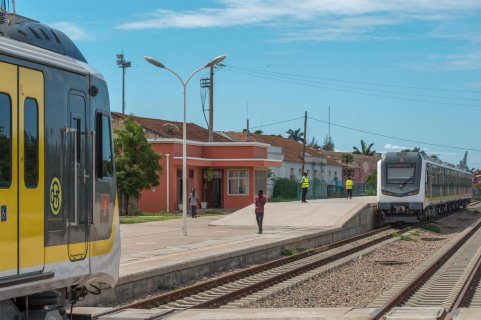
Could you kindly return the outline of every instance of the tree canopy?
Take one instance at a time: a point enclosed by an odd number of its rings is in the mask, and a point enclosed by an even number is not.
[[[365,141],[361,139],[361,149],[358,149],[355,145],[353,148],[353,154],[367,155],[370,156],[374,155],[376,152],[377,151],[370,149],[373,147],[374,143],[369,144],[369,145],[367,148],[366,145],[367,145]]]
[[[140,125],[135,122],[132,117],[127,117],[124,122],[124,128],[116,131],[116,137],[114,141],[116,160],[115,159],[117,183],[119,193],[126,198],[126,214],[128,214],[128,204],[129,198],[139,199],[142,190],[150,188],[159,185],[159,176],[162,170],[160,163],[161,156],[155,153],[145,137],[143,130]]]
[[[321,147],[322,150],[329,151],[334,151],[335,149],[335,145],[331,136],[327,135],[324,139],[323,143]]]
[[[288,138],[291,139],[292,139],[298,142],[304,142],[304,133],[302,133],[300,128],[294,130],[293,129],[289,129],[286,133],[288,134]]]

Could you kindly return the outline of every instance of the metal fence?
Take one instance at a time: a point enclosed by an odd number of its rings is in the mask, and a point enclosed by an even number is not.
[[[272,195],[270,199],[271,202],[291,201],[300,200],[301,196],[301,190],[299,181],[282,178],[274,179]],[[307,199],[339,198],[346,197],[346,192],[344,188],[335,186],[328,185],[323,181],[316,179],[310,181],[310,186],[307,195]],[[376,185],[362,184],[360,185],[354,185],[353,190],[353,196],[361,196],[376,195]]]

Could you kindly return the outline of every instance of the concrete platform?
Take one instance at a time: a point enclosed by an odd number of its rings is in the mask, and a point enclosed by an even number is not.
[[[307,203],[292,202],[272,203],[267,203],[265,207],[264,224],[267,227],[294,227],[298,228],[313,227],[337,227],[341,226],[349,220],[353,215],[361,210],[367,204],[376,203],[376,197],[359,197],[352,199],[329,199],[311,200]],[[237,211],[219,220],[214,221],[209,225],[218,226],[256,226],[256,222],[253,218],[255,209],[253,204],[245,208]]]
[[[453,319],[458,320],[481,320],[481,308],[479,307],[475,307],[471,308],[459,308],[454,315]]]
[[[121,225],[121,242],[122,249],[120,269],[120,279],[115,289],[103,287],[101,296],[88,295],[79,306],[107,306],[154,292],[159,288],[171,288],[216,272],[221,272],[242,266],[261,263],[280,257],[284,248],[310,248],[337,241],[372,230],[375,223],[375,197],[364,197],[351,200],[341,199],[318,200],[305,204],[299,202],[291,203],[275,203],[268,205],[266,213],[266,224],[262,235],[257,234],[253,210],[243,209],[228,216],[213,216],[188,219],[188,236],[182,236],[182,220],[175,220],[128,225]]]

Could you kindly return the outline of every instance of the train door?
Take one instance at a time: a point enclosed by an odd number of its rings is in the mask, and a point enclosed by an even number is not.
[[[17,204],[18,198],[18,190],[17,177],[18,173],[17,150],[17,134],[18,130],[17,125],[18,108],[17,97],[17,67],[13,65],[0,63],[0,104],[0,206],[1,210],[0,229],[0,233],[2,240],[0,254],[0,278],[18,274],[18,208]]]
[[[70,260],[83,260],[87,256],[88,246],[88,207],[89,203],[88,186],[89,177],[87,164],[89,155],[87,152],[87,139],[88,133],[87,129],[86,100],[83,93],[72,91],[69,96],[69,116],[70,128],[68,138],[67,154],[69,167],[69,183],[70,187],[69,194],[70,204],[69,202],[68,237],[68,249]]]
[[[44,78],[42,72],[20,67],[18,73],[19,77],[18,132],[18,207],[19,257],[19,274],[42,271],[44,266],[44,137]]]

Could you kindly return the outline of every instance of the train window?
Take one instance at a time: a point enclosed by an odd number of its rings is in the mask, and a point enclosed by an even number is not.
[[[9,188],[11,184],[12,180],[12,147],[11,124],[11,101],[9,96],[5,94],[0,93],[0,188]]]
[[[97,148],[96,152],[97,156],[97,177],[101,179],[107,177],[113,177],[113,157],[111,139],[111,129],[110,120],[108,116],[99,113],[97,116]]]
[[[413,184],[415,181],[415,175],[416,163],[399,163],[397,164],[387,164],[387,184]]]
[[[39,165],[38,126],[38,105],[36,100],[30,98],[26,98],[24,106],[24,161],[25,165],[24,170],[24,181],[27,188],[36,188],[38,184],[39,170]]]

